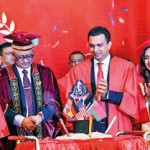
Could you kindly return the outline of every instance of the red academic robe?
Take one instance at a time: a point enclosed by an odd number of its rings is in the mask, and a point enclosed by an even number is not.
[[[144,86],[143,85],[145,84],[145,80],[142,76],[138,74],[137,76],[138,90],[138,95],[139,109],[140,110],[139,117],[140,118],[139,122],[148,122],[149,120],[147,108],[145,107],[146,103],[145,99]]]
[[[0,149],[3,149],[1,150],[5,149],[6,150],[6,146],[5,143],[7,136],[10,134],[9,131],[5,118],[3,112],[1,108],[1,104],[0,106],[0,121],[1,119],[0,126]],[[4,138],[5,136],[6,138]]]
[[[63,109],[67,101],[66,94],[66,87],[68,78],[68,74],[65,75],[65,76],[57,80],[58,86],[59,86],[61,101]],[[64,120],[66,125],[68,129],[72,131],[73,130],[73,126],[71,122],[70,124],[65,118]]]
[[[110,61],[109,74],[109,80],[108,78],[109,84],[109,90],[113,91],[122,92],[123,92],[123,97],[121,102],[120,105],[116,105],[112,103],[108,102],[108,110],[109,108],[108,115],[108,126],[113,119],[115,115],[117,118],[113,125],[109,131],[109,134],[115,135],[118,131],[123,131],[121,130],[127,131],[132,130],[132,120],[139,120],[139,112],[138,114],[139,108],[139,103],[137,97],[138,90],[137,89],[137,81],[135,68],[134,64],[126,60],[117,57],[113,57]],[[87,60],[79,64],[70,70],[68,78],[66,92],[66,96],[70,92],[73,85],[74,85],[77,80],[82,80],[87,87],[90,92],[91,90],[91,64],[92,66],[91,60]]]
[[[63,107],[65,105],[67,101],[66,96],[66,92],[65,94],[67,82],[68,74],[63,77],[57,80],[58,86],[59,86],[61,101]]]
[[[1,108],[1,104],[0,106],[0,116],[1,120],[0,127],[0,138],[2,138],[9,135],[10,134],[9,131],[7,124],[5,120],[5,118]]]

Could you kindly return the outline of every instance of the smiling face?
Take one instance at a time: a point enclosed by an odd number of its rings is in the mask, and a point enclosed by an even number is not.
[[[105,59],[109,54],[109,50],[110,50],[112,44],[110,40],[107,44],[107,42],[104,34],[100,34],[96,36],[89,36],[89,46],[91,53],[96,60],[101,61]]]
[[[27,50],[26,51],[16,50],[14,48],[14,55],[16,58],[16,62],[15,63],[19,68],[26,69],[31,66],[32,62],[33,62],[33,58],[34,54],[33,49]]]
[[[144,60],[146,68],[150,71],[150,48],[148,48],[145,52],[145,59]]]

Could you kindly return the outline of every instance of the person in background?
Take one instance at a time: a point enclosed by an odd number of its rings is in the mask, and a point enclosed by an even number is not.
[[[80,51],[73,51],[69,56],[69,64],[70,68],[74,67],[75,66],[79,63],[85,60],[85,58],[84,54]]]
[[[11,43],[7,42],[0,44],[0,69],[2,69],[2,68],[7,66],[10,65],[14,64],[13,49],[11,47]],[[1,119],[0,132],[1,130],[0,137],[0,149],[3,150],[8,149],[6,142],[7,138],[8,134],[9,136],[9,131],[7,126],[5,118],[3,116],[5,115],[1,113],[4,113],[1,110],[1,105],[0,107],[0,113]]]
[[[114,122],[108,133],[114,135],[119,131],[123,130],[128,131],[132,130],[132,120],[138,120],[139,118],[137,94],[137,84],[135,67],[133,63],[124,59],[114,56],[110,54],[110,50],[112,45],[111,38],[109,31],[105,27],[97,26],[91,29],[88,34],[88,38],[89,48],[93,58],[85,61],[72,68],[69,73],[67,82],[66,87],[66,95],[68,100],[66,105],[63,111],[66,117],[71,120],[75,120],[88,119],[85,112],[93,103],[96,103],[96,107],[97,108],[93,107],[93,111],[97,111],[98,119],[95,116],[93,122],[93,127],[92,131],[94,132],[96,131],[104,133],[115,116],[117,118]],[[79,102],[82,103],[77,109]]]
[[[85,60],[85,56],[84,55],[81,51],[73,51],[69,56],[69,63],[68,63],[70,67],[71,68],[75,66],[81,62]],[[65,92],[67,80],[68,74],[65,75],[65,76],[57,80],[58,81],[58,85],[60,90],[60,94],[62,103],[63,108],[64,106],[65,105],[67,100],[66,99],[65,93],[63,92]]]
[[[11,43],[7,42],[3,43],[0,45],[0,68],[2,68],[9,65],[13,65],[14,63],[14,58],[12,52],[13,54],[13,49],[11,47]]]
[[[146,103],[149,119],[150,117],[150,45],[146,46],[142,52],[141,57],[140,64],[141,70],[139,71],[141,74],[144,80],[141,80],[140,84],[141,90],[143,94],[143,95],[145,98],[145,105]],[[142,124],[142,130],[146,131],[150,130],[150,123],[149,121]],[[146,116],[145,114],[143,117]]]
[[[57,122],[60,117],[60,107],[61,103],[58,86],[53,72],[50,68],[46,67],[33,63],[34,53],[34,48],[33,41],[40,37],[40,36],[29,33],[28,32],[18,31],[4,37],[5,38],[13,40],[11,47],[13,48],[13,54],[15,58],[15,64],[4,68],[0,72],[0,95],[1,95],[0,99],[0,103],[4,112],[7,103],[8,107],[5,113],[5,116],[11,135],[31,135],[35,136],[39,138],[48,136],[54,139],[58,134],[60,130],[57,125]]]
[[[7,150],[8,149],[6,143],[8,134],[9,135],[10,134],[9,131],[7,124],[5,119],[4,114],[2,110],[1,105],[0,106],[0,116],[1,120],[0,127],[0,150]]]
[[[69,64],[68,62],[70,69],[80,63],[85,60],[85,58],[84,54],[80,51],[73,51],[69,56]],[[62,107],[64,107],[67,101],[66,96],[65,89],[66,91],[66,86],[67,82],[68,74],[67,74],[61,78],[57,80],[60,92]],[[72,124],[68,123],[70,122],[65,121],[65,123],[68,129],[71,131],[73,130],[73,128]],[[63,132],[62,133],[63,135]]]

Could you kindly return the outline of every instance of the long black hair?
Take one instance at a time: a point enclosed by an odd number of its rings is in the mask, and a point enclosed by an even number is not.
[[[148,70],[145,64],[145,52],[148,51],[146,50],[150,48],[150,45],[149,45],[147,46],[146,46],[142,52],[140,61],[140,65],[142,70],[141,71],[141,75],[145,78],[146,82],[148,82],[149,84],[150,80],[150,70]]]

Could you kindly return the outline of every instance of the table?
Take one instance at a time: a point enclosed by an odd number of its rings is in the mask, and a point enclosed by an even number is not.
[[[40,144],[40,149],[43,150],[148,150],[148,146],[142,136],[134,136],[124,135],[122,136],[110,138],[98,139],[77,140],[57,140],[49,138],[47,138],[39,140]],[[35,150],[35,142],[33,141],[26,141],[28,142],[23,142],[17,145],[15,150]]]

